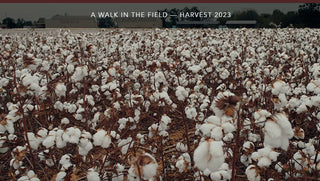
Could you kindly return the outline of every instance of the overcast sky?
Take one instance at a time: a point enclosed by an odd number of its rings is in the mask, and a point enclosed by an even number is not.
[[[0,3],[0,21],[6,17],[11,17],[15,19],[20,18],[27,20],[36,20],[40,17],[49,18],[56,14],[62,15],[66,14],[71,15],[84,15],[90,16],[91,12],[108,11],[154,11],[163,9],[168,8],[168,9],[175,8],[181,9],[185,7],[191,7],[196,6],[202,11],[232,11],[230,12],[241,11],[251,9],[255,10],[259,13],[272,13],[273,10],[278,9],[284,12],[293,11],[297,11],[301,4],[295,3],[228,3],[220,4],[222,3],[200,4],[195,3],[193,4],[174,4],[176,3],[168,4],[161,3],[139,4],[112,4],[108,3],[102,4],[54,4],[47,3],[41,4],[4,4]]]

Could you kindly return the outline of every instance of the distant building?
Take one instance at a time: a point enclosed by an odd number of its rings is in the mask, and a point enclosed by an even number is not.
[[[88,16],[69,16],[67,15],[63,16],[59,15],[55,15],[57,16],[54,16],[50,19],[46,19],[45,23],[45,27],[48,28],[97,28],[97,23],[95,19]]]
[[[115,22],[119,28],[161,28],[162,26],[162,20],[159,18],[117,18],[116,17]]]

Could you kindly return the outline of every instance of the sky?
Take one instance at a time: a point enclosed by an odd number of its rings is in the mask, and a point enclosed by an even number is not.
[[[61,4],[58,3],[54,4],[50,3],[38,4],[15,4],[13,3],[5,4],[0,3],[0,21],[6,17],[10,17],[15,19],[20,18],[33,21],[37,20],[41,17],[46,18],[50,18],[55,15],[79,15],[90,16],[91,12],[108,11],[153,11],[160,10],[168,8],[169,9],[175,8],[182,9],[185,7],[189,7],[190,8],[194,6],[198,7],[202,11],[209,11],[213,12],[218,11],[232,11],[230,12],[249,10],[255,10],[259,13],[269,13],[271,14],[273,10],[278,9],[285,13],[289,11],[297,11],[301,4],[297,3],[220,3],[200,4],[194,3],[190,4],[186,3],[179,4],[173,3],[168,4],[162,3],[138,4],[119,4],[107,3],[101,4],[97,3],[93,4],[73,4],[69,3]]]

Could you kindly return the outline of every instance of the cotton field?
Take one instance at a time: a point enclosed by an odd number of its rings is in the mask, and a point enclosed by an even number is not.
[[[31,30],[15,32],[0,32],[0,158],[0,180],[36,181],[41,180],[87,180],[91,181],[106,180],[119,181],[150,180],[248,180],[252,181],[267,180],[317,180],[320,176],[320,29],[314,29],[148,29],[119,29],[90,31],[54,30],[44,31]]]

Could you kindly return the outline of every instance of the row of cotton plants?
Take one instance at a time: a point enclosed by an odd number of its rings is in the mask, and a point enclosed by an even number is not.
[[[0,35],[0,154],[1,180],[115,180],[246,180],[255,181],[261,180],[316,179],[320,177],[320,54],[319,43],[320,29],[226,29],[222,30],[208,29],[177,30],[161,29],[129,30],[115,29],[94,32],[78,33],[67,30],[31,31],[12,32]]]

